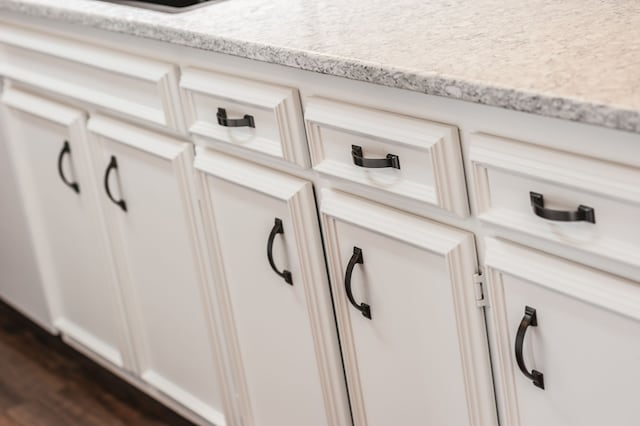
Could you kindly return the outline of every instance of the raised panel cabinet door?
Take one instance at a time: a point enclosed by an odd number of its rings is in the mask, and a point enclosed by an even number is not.
[[[225,425],[222,395],[219,388],[217,365],[206,295],[205,280],[201,267],[197,230],[198,224],[192,178],[193,147],[190,143],[152,132],[105,117],[97,115],[89,119],[88,126],[100,169],[98,176],[120,278],[130,322],[137,363],[137,369],[142,379],[208,421],[218,425]]]
[[[243,408],[241,413],[245,425],[318,426],[351,425],[340,355],[324,261],[312,186],[310,182],[202,148],[196,157],[206,221],[218,273],[216,281],[227,323],[227,335]]]
[[[488,288],[495,354],[495,374],[502,408],[503,424],[511,426],[566,425],[597,426],[606,424],[622,426],[637,425],[640,411],[637,400],[637,390],[640,379],[640,339],[640,283],[622,278],[500,239],[485,238]]]
[[[4,93],[2,99],[6,113],[6,121],[10,129],[10,143],[33,240],[41,275],[48,292],[55,327],[67,337],[117,366],[123,366],[123,354],[121,348],[125,346],[124,324],[115,277],[94,183],[85,134],[85,115],[81,112],[9,87]]]
[[[420,425],[464,425],[485,426],[497,424],[483,310],[480,306],[473,278],[477,270],[473,235],[469,233],[332,190],[323,190],[321,194],[321,215],[327,250],[328,263],[355,426]]]

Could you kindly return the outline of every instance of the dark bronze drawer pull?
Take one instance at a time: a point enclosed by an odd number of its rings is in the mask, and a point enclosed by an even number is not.
[[[584,221],[592,223],[595,223],[595,212],[593,208],[582,205],[579,206],[576,211],[565,211],[548,209],[544,207],[544,198],[542,194],[530,192],[530,197],[531,205],[535,214],[540,217],[554,221],[571,222]]]
[[[351,286],[351,281],[353,270],[356,264],[363,264],[363,257],[362,250],[359,248],[354,246],[353,250],[353,254],[349,261],[346,271],[345,278],[345,289],[347,297],[351,305],[361,312],[364,317],[371,319],[371,310],[369,305],[365,303],[358,304],[355,300],[352,293]]]
[[[522,319],[517,332],[515,343],[515,355],[518,366],[522,373],[528,378],[532,380],[534,385],[544,390],[544,377],[542,373],[534,369],[530,373],[525,365],[523,355],[523,345],[526,332],[529,326],[533,327],[537,327],[537,321],[536,310],[526,305],[524,317]]]
[[[273,257],[273,246],[275,238],[278,234],[284,234],[283,224],[281,219],[275,217],[275,222],[273,227],[268,238],[267,247],[267,253],[268,261],[271,267],[275,273],[284,279],[286,283],[293,285],[291,272],[287,270],[279,271],[275,264]]]
[[[109,164],[105,172],[104,179],[104,185],[105,191],[108,197],[112,202],[120,207],[123,211],[127,212],[127,207],[126,202],[122,199],[117,201],[113,196],[110,190],[109,183],[109,176],[113,170],[117,170],[118,166],[117,165],[117,161],[115,156],[111,156]]]
[[[231,119],[227,117],[227,114],[225,108],[218,108],[217,113],[217,121],[219,125],[226,127],[248,127],[255,128],[255,124],[253,116],[246,114],[243,118],[239,119]]]
[[[353,163],[358,166],[366,168],[389,168],[400,169],[399,157],[394,154],[387,154],[386,158],[372,159],[364,158],[363,153],[362,147],[357,145],[352,145],[352,155]]]
[[[60,177],[64,184],[68,186],[77,193],[79,194],[80,192],[78,183],[69,181],[65,176],[63,172],[62,166],[63,160],[65,155],[68,155],[71,159],[71,151],[70,147],[69,142],[65,140],[61,151],[58,158],[58,172]]]

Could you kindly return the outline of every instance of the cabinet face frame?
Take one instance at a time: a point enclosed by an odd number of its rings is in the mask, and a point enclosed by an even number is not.
[[[507,304],[503,274],[507,274],[527,281],[548,291],[556,293],[640,322],[640,293],[637,288],[629,289],[633,284],[629,281],[600,271],[498,238],[485,238],[487,255],[485,268],[489,303],[488,318],[491,324],[495,371],[494,372],[503,423],[510,426],[517,426],[521,424],[518,404],[516,376],[521,375],[515,364],[511,334],[515,331],[509,328],[514,326],[509,323]],[[544,365],[539,367],[544,374]]]
[[[53,320],[53,327],[63,333],[63,338],[90,356],[99,357],[116,367],[129,368],[132,363],[132,356],[122,297],[114,271],[103,281],[111,284],[108,290],[112,292],[113,311],[116,340],[114,348],[92,335],[90,331],[82,329],[82,324],[75,324],[67,318],[64,307],[65,303],[61,298],[60,283],[57,282],[57,274],[52,263],[51,246],[42,216],[46,213],[35,196],[37,192],[28,161],[17,149],[11,149],[13,159],[22,190],[25,192],[22,196],[41,275],[46,297]],[[103,216],[99,209],[100,204],[92,181],[93,169],[87,141],[86,127],[86,113],[16,89],[10,84],[6,86],[2,97],[5,114],[10,108],[17,112],[66,128],[70,148],[73,153],[74,171],[81,167],[83,171],[80,196],[85,198],[84,205],[97,216],[88,219],[95,228],[94,232],[103,238],[95,244],[102,244],[101,251],[106,257],[107,268],[114,268],[109,246]],[[11,135],[15,143],[21,143],[17,135]]]
[[[485,325],[484,314],[474,282],[474,274],[477,269],[475,247],[472,234],[420,218],[398,210],[331,190],[322,190],[321,195],[321,221],[327,249],[327,261],[331,279],[336,313],[342,344],[342,349],[355,426],[368,425],[362,387],[359,379],[357,356],[351,324],[350,312],[352,308],[346,298],[342,297],[343,273],[347,259],[339,258],[339,239],[336,222],[341,221],[413,246],[418,250],[424,250],[440,256],[447,265],[456,319],[462,372],[465,388],[470,425],[477,426],[497,425],[497,420],[489,354]]]
[[[199,191],[212,262],[212,271],[217,303],[221,315],[219,321],[228,351],[227,361],[231,367],[232,373],[226,377],[226,391],[230,392],[235,384],[239,397],[237,416],[243,424],[254,425],[246,378],[243,372],[238,336],[235,331],[232,306],[228,288],[230,284],[225,276],[222,249],[218,241],[214,211],[211,207],[215,201],[212,197],[207,175],[232,183],[283,202],[287,205],[296,246],[299,263],[300,276],[295,278],[295,285],[303,285],[311,330],[327,419],[331,425],[350,425],[351,421],[342,364],[327,279],[322,244],[318,230],[318,221],[312,184],[276,171],[219,153],[207,152],[206,148],[198,147],[195,163],[198,177]]]

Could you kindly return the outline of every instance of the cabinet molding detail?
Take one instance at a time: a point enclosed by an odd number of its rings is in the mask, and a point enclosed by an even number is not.
[[[475,205],[478,216],[483,222],[494,226],[511,229],[535,237],[554,241],[603,258],[625,263],[634,267],[640,267],[640,228],[629,225],[636,222],[640,209],[640,170],[628,166],[485,134],[474,134],[470,148],[472,186],[475,193]],[[531,209],[530,192],[545,193],[545,202],[554,203],[556,209],[571,210],[581,203],[596,210],[597,223],[566,223],[550,221],[536,216]]]
[[[305,102],[305,119],[313,167],[320,172],[359,183],[378,190],[388,192],[445,209],[463,217],[468,216],[469,210],[458,133],[455,127],[407,116],[357,106],[310,96]],[[377,157],[384,157],[389,152],[399,154],[396,150],[401,149],[404,155],[398,155],[402,169],[379,172],[364,170],[352,164],[352,144],[369,143],[373,151],[379,151]],[[337,145],[342,145],[343,155],[339,156],[335,151]]]
[[[185,131],[178,90],[178,68],[170,64],[69,39],[47,35],[7,25],[0,25],[0,74],[13,80],[113,111],[134,117],[153,124],[170,128],[181,133]]]
[[[188,129],[199,140],[228,143],[245,147],[271,156],[278,157],[304,168],[309,168],[309,157],[301,111],[298,91],[291,88],[268,84],[224,74],[183,67],[180,83]],[[236,114],[240,117],[251,114],[251,127],[231,128],[220,125],[218,120],[219,108],[228,110],[230,114]]]
[[[332,308],[323,257],[322,245],[318,230],[318,222],[312,183],[229,156],[198,147],[194,165],[199,174],[201,204],[206,227],[209,231],[213,272],[218,304],[221,308],[229,355],[234,377],[228,380],[227,386],[236,381],[237,391],[240,395],[240,416],[246,425],[260,425],[254,414],[250,399],[249,380],[243,364],[240,337],[236,330],[230,286],[234,283],[229,281],[225,267],[224,252],[219,242],[220,231],[217,227],[215,218],[216,192],[212,182],[219,179],[247,189],[285,203],[289,218],[286,223],[285,235],[292,235],[295,240],[295,253],[290,254],[290,263],[299,264],[299,274],[293,276],[294,286],[288,286],[277,277],[272,277],[279,283],[276,288],[292,289],[303,286],[306,308],[321,387],[327,424],[345,426],[350,424],[349,409]],[[269,228],[265,228],[264,243],[269,232]],[[263,261],[268,269],[266,252]],[[267,269],[268,275],[272,276],[272,271]],[[304,326],[303,322],[295,327]]]
[[[625,317],[640,323],[640,290],[637,283],[548,254],[498,238],[485,238],[487,290],[491,308],[487,310],[492,332],[491,340],[494,347],[494,372],[503,419],[510,426],[530,424],[521,417],[530,418],[533,409],[522,402],[533,395],[538,395],[541,399],[532,401],[545,407],[545,412],[563,416],[563,411],[571,412],[577,408],[558,405],[560,400],[565,400],[568,393],[575,394],[574,384],[569,381],[575,372],[564,372],[558,368],[559,363],[585,363],[580,359],[571,358],[576,354],[561,356],[562,348],[552,346],[571,336],[554,334],[547,329],[548,342],[543,336],[534,342],[543,347],[535,359],[544,364],[536,367],[545,373],[545,391],[535,388],[532,383],[517,370],[513,344],[524,304],[533,303],[537,305],[539,326],[552,314],[559,316],[558,307],[569,307],[559,303],[583,304],[586,309],[603,310],[602,316]],[[590,340],[588,325],[583,331],[576,327],[584,317],[575,317],[576,323],[572,325],[576,343],[598,346],[599,342]],[[594,366],[594,373],[598,370],[606,376],[610,374],[626,376],[622,366],[601,364]],[[524,282],[530,289],[525,296],[514,299],[519,295],[506,284],[509,280],[510,285],[520,285],[515,280]],[[577,397],[577,401],[610,392],[608,387],[603,390],[585,390],[585,394]],[[597,410],[600,417],[612,414],[608,411]],[[583,406],[580,411],[589,412],[596,408]],[[619,420],[632,421],[630,417],[618,417]],[[602,332],[607,333],[607,323],[602,325]],[[585,370],[581,367],[576,367],[581,375]],[[547,375],[546,368],[556,368]],[[608,348],[611,354],[618,354],[614,349]],[[572,310],[564,316],[576,315]],[[553,323],[547,323],[546,327],[553,327]],[[528,396],[518,396],[526,392]],[[600,388],[594,383],[594,388]]]
[[[355,318],[363,318],[359,313],[351,314],[354,310],[349,304],[342,288],[346,262],[351,253],[341,252],[339,245],[341,237],[338,231],[338,222],[347,223],[375,234],[396,240],[441,257],[446,266],[447,284],[451,284],[451,294],[453,301],[462,375],[465,391],[469,425],[483,426],[496,424],[489,356],[487,348],[483,308],[477,306],[474,275],[477,270],[473,235],[384,206],[335,191],[326,189],[321,191],[321,219],[327,247],[327,258],[333,289],[334,301],[342,343],[342,348],[355,425],[378,424],[372,419],[367,419],[364,396],[367,392],[363,384],[358,364],[359,354],[364,348],[357,349],[354,343],[356,341],[352,323]],[[372,306],[372,319],[363,319],[373,327],[376,322],[376,306]]]

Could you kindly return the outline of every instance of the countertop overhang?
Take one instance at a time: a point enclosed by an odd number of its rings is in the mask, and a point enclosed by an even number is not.
[[[344,1],[328,0],[225,0],[182,13],[170,14],[92,0],[0,0],[0,9],[141,37],[397,88],[632,132],[640,133],[640,3],[633,0],[610,2],[587,0],[507,2],[500,0],[368,0]]]

